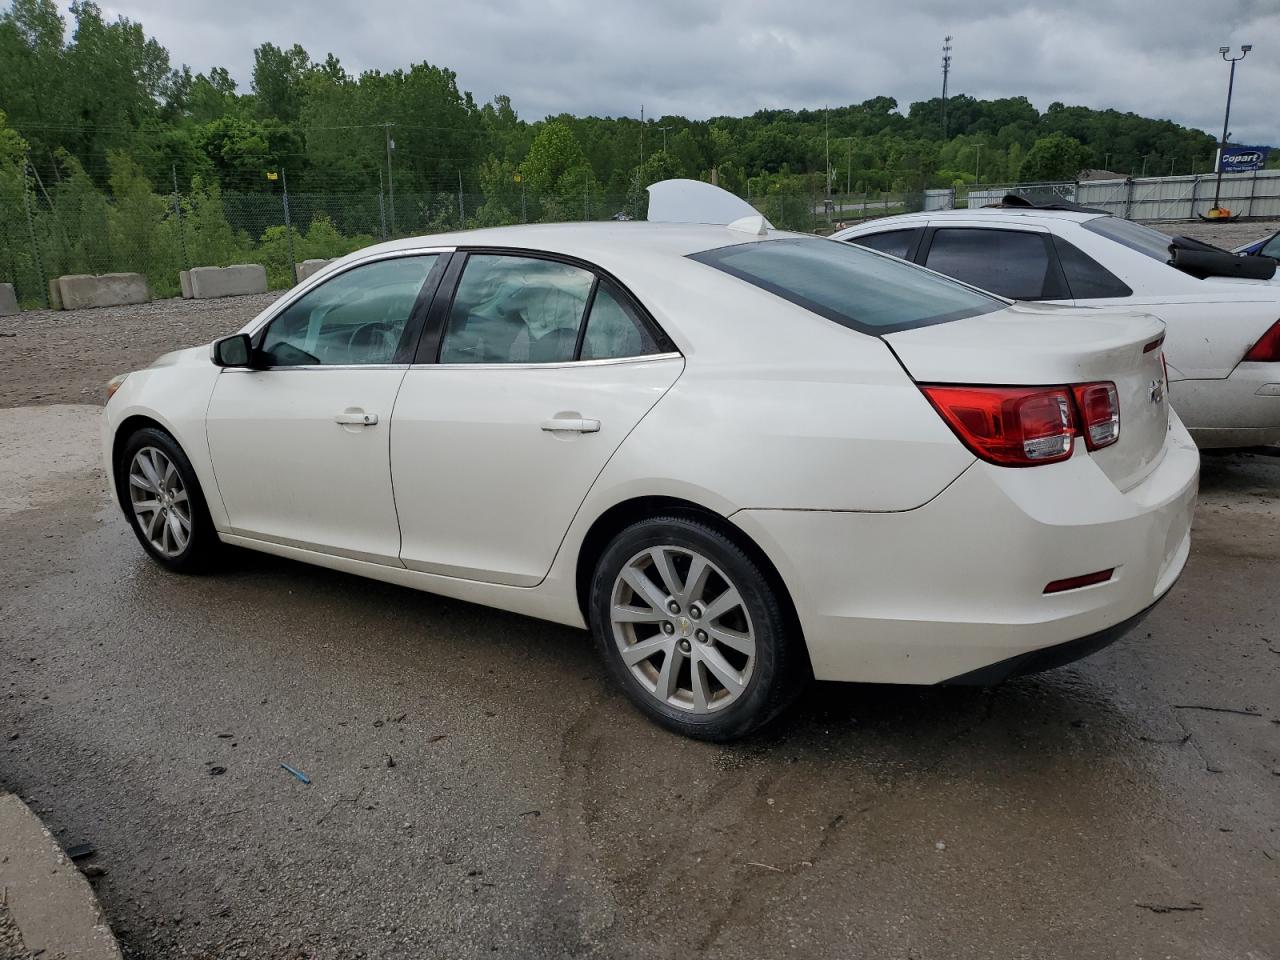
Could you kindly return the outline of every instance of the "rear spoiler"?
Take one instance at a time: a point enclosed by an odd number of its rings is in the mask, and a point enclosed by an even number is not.
[[[1276,273],[1277,261],[1269,257],[1259,256],[1240,256],[1191,238],[1179,235],[1171,238],[1169,265],[1199,279],[1219,277],[1254,280],[1270,280]]]

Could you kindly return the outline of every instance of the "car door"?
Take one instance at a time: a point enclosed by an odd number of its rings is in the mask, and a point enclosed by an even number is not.
[[[402,536],[401,560],[411,569],[474,580],[528,586],[541,581],[590,486],[620,443],[681,374],[684,360],[641,306],[614,280],[583,264],[536,254],[477,250],[455,255],[434,308],[416,362],[406,376],[393,415],[391,466]]]
[[[949,221],[932,224],[920,242],[916,260],[931,269],[1014,300],[1036,300],[1071,301],[1071,295],[1065,283],[1050,233],[1045,228],[1030,225],[1016,228],[990,227],[977,222]]]
[[[207,412],[206,429],[218,489],[236,535],[398,566],[400,541],[389,467],[389,429],[395,399],[413,355],[430,295],[444,270],[439,251],[385,257],[355,265],[289,301],[254,335],[254,368],[226,368],[217,379]]]

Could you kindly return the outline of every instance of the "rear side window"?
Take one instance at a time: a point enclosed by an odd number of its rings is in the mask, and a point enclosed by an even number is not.
[[[1170,247],[1171,237],[1147,226],[1112,216],[1103,216],[1081,222],[1083,228],[1164,263],[1169,262],[1171,255]]]
[[[595,277],[588,270],[555,261],[500,254],[471,254],[468,258],[450,312],[440,356],[440,363],[541,363],[573,361],[578,332]]]
[[[613,292],[608,284],[601,282],[597,289],[590,308],[581,349],[580,360],[615,359],[648,355],[660,352],[653,337],[619,296]]]
[[[909,252],[916,229],[908,229],[894,230],[848,238],[848,242],[872,249],[905,260]]]
[[[1057,285],[1044,234],[1034,232],[976,228],[944,228],[935,230],[925,263],[929,268],[1012,299],[1023,300],[1055,299],[1063,295]]]
[[[1006,305],[1000,300],[929,273],[913,265],[887,258],[839,241],[795,237],[738,244],[689,255],[693,259],[720,270],[844,326],[867,333],[878,334],[976,316],[1001,309]]]
[[[1055,235],[1053,241],[1071,296],[1077,299],[1120,298],[1131,296],[1133,291],[1121,280],[1092,258],[1064,239]]]

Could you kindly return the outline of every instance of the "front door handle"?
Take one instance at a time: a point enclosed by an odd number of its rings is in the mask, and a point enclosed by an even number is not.
[[[378,423],[378,415],[375,413],[354,412],[349,411],[338,414],[334,419],[336,423],[341,425],[370,426],[374,425]]]
[[[589,433],[599,432],[601,425],[599,420],[582,418],[554,418],[543,421],[540,425],[541,429],[548,432],[566,432]]]

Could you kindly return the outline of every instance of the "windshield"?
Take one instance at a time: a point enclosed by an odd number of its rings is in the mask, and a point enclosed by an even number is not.
[[[1154,259],[1167,263],[1171,257],[1170,245],[1172,241],[1171,237],[1159,231],[1141,224],[1111,216],[1105,216],[1085,221],[1081,225],[1085,229],[1105,237]]]
[[[689,257],[723,271],[844,326],[867,333],[878,334],[966,318],[1003,309],[1005,302],[901,260],[837,241],[796,237],[734,245],[693,254]]]

